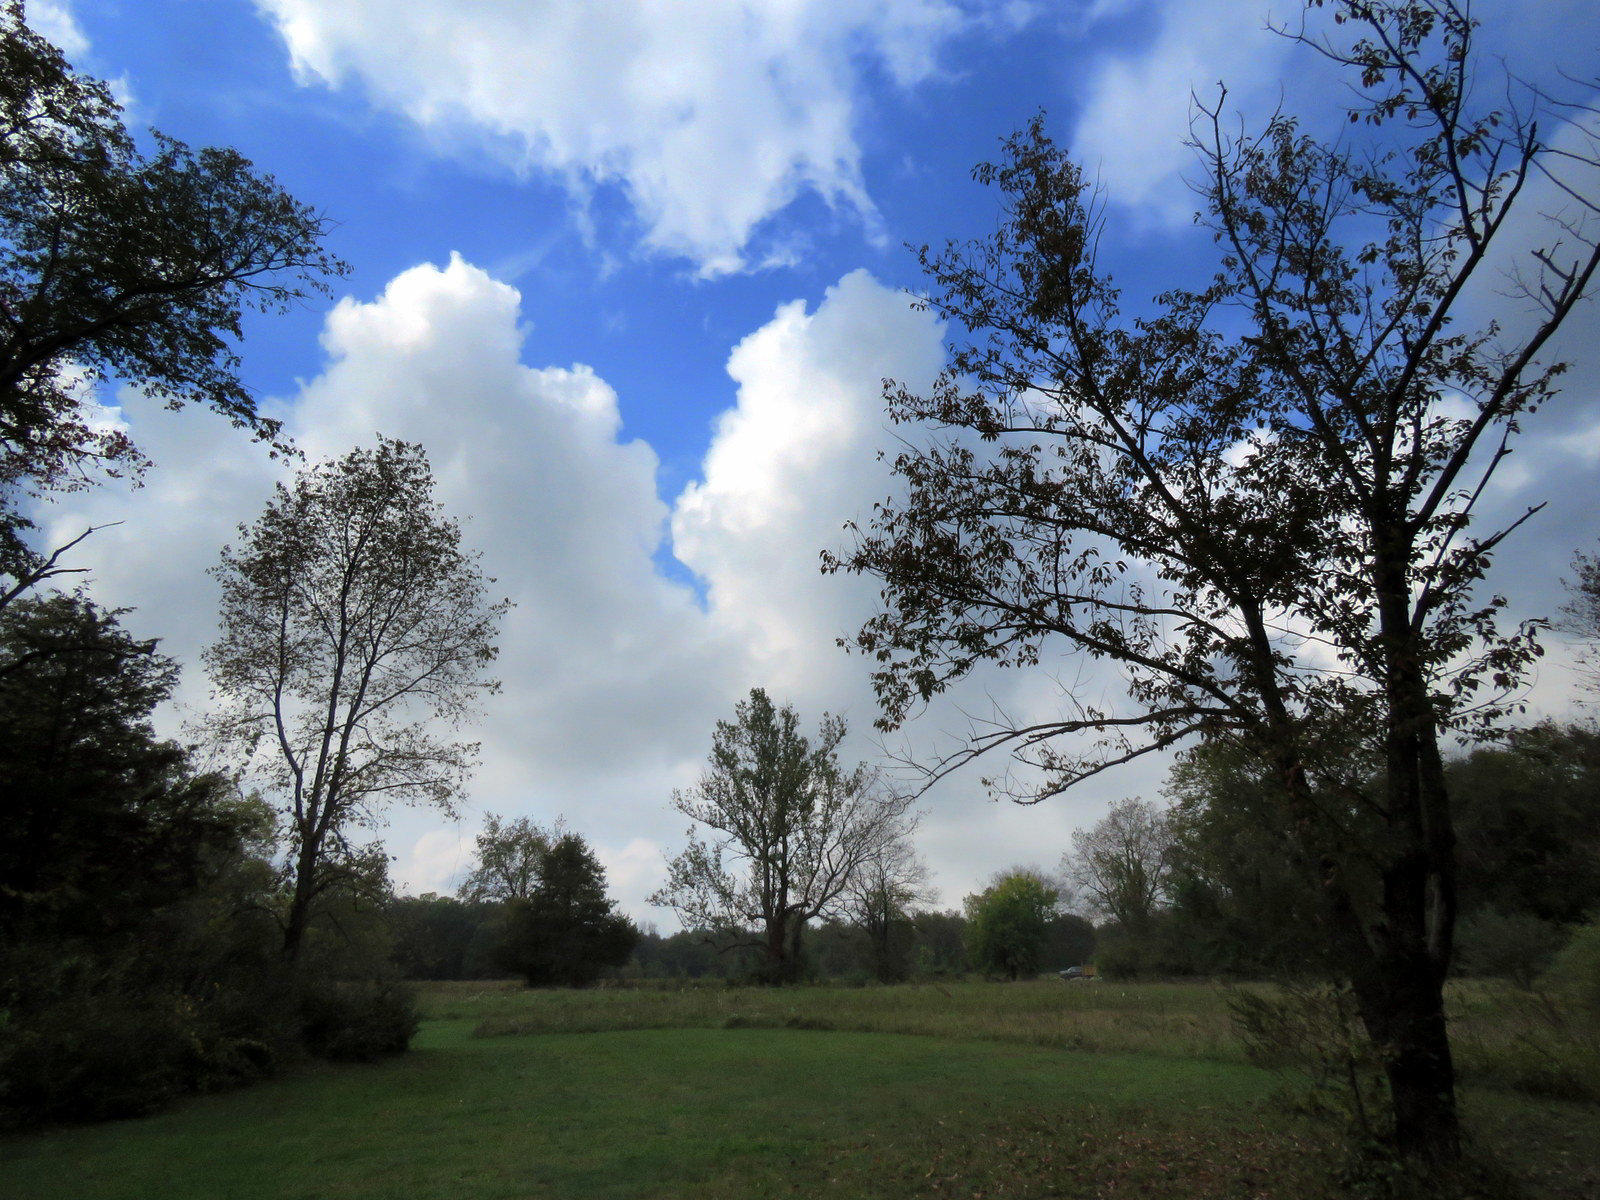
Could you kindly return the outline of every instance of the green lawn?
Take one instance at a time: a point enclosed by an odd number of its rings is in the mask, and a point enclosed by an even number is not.
[[[0,1138],[0,1196],[7,1200],[335,1200],[480,1200],[539,1197],[1092,1197],[1333,1197],[1324,1150],[1270,1098],[1277,1080],[1214,1049],[1210,998],[1157,989],[1073,994],[1062,988],[967,985],[958,988],[764,991],[531,993],[491,987],[433,989],[425,998],[430,1017],[411,1054],[373,1066],[314,1069],[243,1091],[200,1098],[153,1118]],[[1524,1173],[1541,1197],[1583,1197],[1595,1182],[1582,1147],[1600,1144],[1600,1109],[1487,1094],[1473,1111],[1499,1144],[1540,1150]],[[846,1031],[874,1011],[883,1025],[966,1024],[981,1017],[986,996],[992,1037]],[[1106,1013],[1123,1013],[1123,1037],[1165,1043],[1165,1053],[1068,1046],[1072,1029],[1090,1046],[1118,1025]],[[1187,1051],[1173,1031],[1193,1027]],[[492,1037],[516,1026],[543,1032]]]

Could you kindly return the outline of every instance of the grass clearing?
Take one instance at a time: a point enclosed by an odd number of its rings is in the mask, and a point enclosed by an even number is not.
[[[0,1196],[8,1200],[494,1200],[535,1197],[1045,1197],[1334,1197],[1328,1148],[1282,1112],[1274,1077],[1244,1064],[1227,1023],[1225,995],[1202,987],[1038,984],[854,988],[537,991],[485,984],[429,986],[422,996],[428,1019],[412,1053],[371,1067],[318,1068],[241,1092],[200,1098],[154,1118],[0,1138]],[[1488,1154],[1512,1164],[1534,1196],[1565,1200],[1600,1194],[1586,1148],[1600,1143],[1600,1108],[1492,1091],[1468,1091],[1466,1111]]]

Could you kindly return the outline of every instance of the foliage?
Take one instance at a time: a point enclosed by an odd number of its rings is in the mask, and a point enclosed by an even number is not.
[[[527,899],[537,887],[543,861],[562,832],[559,823],[552,829],[541,828],[529,818],[523,817],[507,822],[495,814],[487,813],[484,831],[476,836],[477,863],[462,887],[463,899],[480,902],[499,902]]]
[[[705,930],[686,930],[664,936],[651,928],[642,931],[627,972],[638,978],[651,980],[684,981],[708,979],[721,980],[732,974],[741,974],[737,963],[730,963],[730,955],[720,952],[713,943],[713,933]]]
[[[1107,816],[1090,829],[1073,831],[1073,851],[1062,858],[1062,873],[1091,911],[1134,928],[1146,926],[1165,901],[1173,864],[1174,838],[1166,813],[1156,805],[1134,798],[1115,802]]]
[[[413,993],[396,979],[369,973],[358,979],[340,979],[317,974],[302,974],[299,1001],[301,1034],[307,1050],[316,1056],[334,1061],[367,1061],[406,1050],[418,1027],[419,1020]]]
[[[150,1111],[181,1092],[244,1081],[267,1072],[297,1044],[291,1005],[287,1017],[271,1004],[285,990],[275,955],[260,956],[276,931],[268,913],[274,874],[256,855],[270,825],[259,805],[233,794],[220,777],[194,771],[183,748],[156,738],[149,717],[176,681],[176,665],[122,629],[119,613],[102,611],[82,596],[21,597],[0,611],[0,915],[0,1121],[101,1118]]]
[[[1600,618],[1600,556],[1579,552],[1574,555],[1572,566],[1573,577],[1568,583],[1569,601],[1562,611],[1562,627],[1581,641],[1585,647],[1579,661],[1586,670],[1591,690],[1600,687]]]
[[[977,969],[1015,981],[1038,974],[1048,928],[1055,915],[1059,892],[1035,871],[1018,869],[1001,874],[984,892],[966,897],[965,905],[967,949]]]
[[[422,447],[381,437],[376,446],[308,467],[277,491],[256,525],[241,528],[241,548],[226,548],[213,574],[222,586],[221,634],[204,654],[218,703],[206,726],[219,745],[240,755],[247,771],[274,797],[286,819],[293,890],[285,925],[285,953],[295,958],[325,894],[364,878],[363,849],[351,840],[384,805],[421,801],[448,810],[469,772],[477,747],[433,732],[441,724],[453,732],[474,713],[477,697],[498,687],[482,673],[495,656],[494,633],[508,602],[489,604],[476,556],[463,549],[460,528],[433,499],[433,477]]]
[[[1276,825],[1278,801],[1271,770],[1238,748],[1219,743],[1203,743],[1179,756],[1162,792],[1173,804],[1169,818],[1174,839],[1169,920],[1156,932],[1165,944],[1155,954],[1172,971],[1251,978],[1274,975],[1325,978],[1338,972],[1325,939],[1305,934],[1319,925],[1317,888],[1297,866],[1291,832]],[[1346,873],[1347,886],[1374,901],[1378,882],[1356,862]],[[1175,954],[1180,945],[1188,958]]]
[[[565,831],[551,840],[537,859],[537,884],[523,897],[508,900],[505,924],[495,956],[502,967],[521,975],[530,986],[584,986],[593,982],[604,968],[619,966],[627,961],[641,935],[631,921],[614,910],[614,902],[607,897],[604,869],[581,835]]]
[[[1470,975],[1503,978],[1525,988],[1530,987],[1549,966],[1568,938],[1561,926],[1524,912],[1508,913],[1488,907],[1474,910],[1462,919],[1458,933],[1459,961],[1462,972]]]
[[[237,815],[223,804],[223,780],[191,770],[183,748],[157,738],[149,722],[151,709],[168,697],[177,679],[177,664],[122,629],[119,612],[103,611],[81,596],[59,594],[20,599],[0,611],[0,792],[6,799],[0,807],[0,936],[105,934],[193,890],[211,858],[238,838]]]
[[[1071,966],[1088,964],[1096,960],[1098,936],[1094,926],[1085,918],[1075,913],[1059,912],[1047,923],[1041,955],[1041,961],[1045,969],[1059,971]]]
[[[392,962],[403,978],[410,980],[455,980],[497,978],[499,973],[491,955],[494,945],[500,938],[504,909],[499,905],[476,903],[430,893],[417,897],[395,897],[385,907],[393,938]]]
[[[1600,729],[1578,725],[1561,726],[1548,722],[1509,733],[1503,745],[1482,747],[1447,764],[1447,780],[1457,804],[1460,872],[1460,906],[1464,914],[1489,907],[1509,915],[1526,915],[1548,923],[1573,924],[1600,910]]]
[[[1383,1084],[1382,1059],[1361,1026],[1355,1000],[1349,989],[1322,985],[1288,987],[1275,994],[1246,990],[1235,993],[1230,1002],[1249,1061],[1293,1077],[1305,1089],[1296,1099],[1314,1110],[1329,1111],[1354,1127],[1364,1142],[1378,1141],[1387,1099]]]
[[[913,955],[915,974],[920,977],[962,977],[971,967],[967,950],[967,919],[960,911],[918,911],[912,918],[915,941]]]
[[[936,896],[927,869],[908,840],[898,840],[882,846],[879,853],[866,861],[846,889],[846,912],[864,936],[868,950],[870,975],[881,983],[901,982],[910,976],[915,939],[911,906],[931,902]]]
[[[279,423],[262,416],[238,375],[241,320],[246,310],[281,311],[310,294],[327,292],[326,278],[345,274],[346,265],[320,247],[329,223],[231,149],[192,149],[157,133],[148,157],[137,148],[106,83],[74,73],[59,51],[26,25],[21,0],[9,0],[0,11],[0,290],[6,319],[0,326],[0,491],[9,499],[0,517],[0,573],[27,582],[48,564],[20,539],[29,522],[10,506],[23,493],[80,485],[94,468],[138,471],[144,458],[120,428],[95,417],[93,385],[115,380],[136,386],[172,407],[197,401],[268,439],[277,439]]]
[[[914,829],[910,798],[886,790],[864,764],[846,772],[835,753],[847,730],[843,719],[824,716],[815,746],[799,730],[799,718],[791,706],[777,708],[759,687],[737,705],[733,722],[718,721],[708,770],[693,789],[673,793],[673,807],[712,832],[707,842],[691,827],[688,847],[668,864],[668,883],[651,897],[651,903],[673,908],[688,927],[712,929],[723,945],[760,947],[768,982],[791,983],[801,976],[803,935],[807,922],[839,911],[853,881]]]
[[[1117,663],[1127,680],[1127,706],[1102,707],[1072,696],[1064,716],[980,732],[933,773],[1007,748],[1034,769],[1024,795],[1039,800],[1100,771],[1196,737],[1223,739],[1258,761],[1273,786],[1270,822],[1318,898],[1316,932],[1355,987],[1371,1040],[1385,1048],[1397,1138],[1406,1157],[1440,1163],[1460,1153],[1441,989],[1451,964],[1455,908],[1452,809],[1439,751],[1441,735],[1482,731],[1518,705],[1515,687],[1537,652],[1534,628],[1501,629],[1502,598],[1478,594],[1495,550],[1527,515],[1485,527],[1477,506],[1518,427],[1557,391],[1547,344],[1592,286],[1600,255],[1591,227],[1556,213],[1542,235],[1522,219],[1528,184],[1571,163],[1544,140],[1539,115],[1561,123],[1540,92],[1526,89],[1502,110],[1483,107],[1471,17],[1451,0],[1346,0],[1331,6],[1339,42],[1306,25],[1298,40],[1352,70],[1359,143],[1317,141],[1281,111],[1258,134],[1230,132],[1221,100],[1197,113],[1206,222],[1221,248],[1217,273],[1206,287],[1168,289],[1143,318],[1129,319],[1097,254],[1103,214],[1090,183],[1036,122],[976,177],[1002,191],[1005,214],[991,237],[919,255],[932,284],[926,304],[970,334],[928,393],[890,386],[890,418],[921,429],[892,460],[907,492],[880,504],[852,550],[827,565],[878,577],[885,606],[852,639],[872,663],[885,729],[983,663],[1029,668],[1057,646]],[[1532,315],[1516,329],[1462,327],[1462,297],[1491,286],[1502,268]],[[1589,217],[1600,205],[1567,187],[1566,201]]]
[[[1591,922],[1574,930],[1543,980],[1544,985],[1561,997],[1589,1022],[1594,1030],[1600,1031],[1600,923]]]

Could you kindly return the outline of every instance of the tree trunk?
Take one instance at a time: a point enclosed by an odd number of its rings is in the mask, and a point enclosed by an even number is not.
[[[292,964],[296,962],[300,954],[310,920],[312,905],[315,894],[315,869],[314,856],[302,851],[296,863],[294,895],[291,900],[284,930],[283,952],[286,960]]]
[[[1460,1158],[1459,1118],[1456,1104],[1454,1068],[1445,1019],[1442,980],[1427,961],[1397,957],[1379,964],[1371,977],[1357,982],[1356,989],[1365,1028],[1383,1057],[1393,1110],[1395,1150],[1407,1161],[1430,1168],[1452,1164]]]
[[[1404,536],[1389,529],[1390,538],[1380,538],[1377,571],[1379,620],[1386,663],[1385,799],[1389,842],[1382,874],[1382,919],[1369,936],[1375,955],[1365,986],[1358,976],[1355,984],[1367,1030],[1383,1054],[1393,1110],[1395,1148],[1405,1160],[1429,1168],[1459,1161],[1460,1137],[1453,1063],[1445,1017],[1443,987],[1452,959],[1455,916],[1455,838],[1443,773],[1434,708],[1409,607],[1411,579],[1407,569],[1416,549]]]
[[[790,981],[791,966],[789,959],[790,939],[785,918],[780,915],[767,920],[764,950],[766,959],[765,968],[766,983],[780,986]]]

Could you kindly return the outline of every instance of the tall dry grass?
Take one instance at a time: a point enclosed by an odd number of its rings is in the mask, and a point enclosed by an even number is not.
[[[1224,1062],[1245,1062],[1244,1048],[1229,1014],[1229,997],[1241,987],[1272,992],[1271,984],[1225,985],[1204,982],[1064,984],[1053,979],[1018,983],[936,982],[864,987],[824,986],[773,988],[662,984],[581,990],[527,989],[511,982],[422,984],[421,1005],[424,1017],[473,1021],[476,1036],[671,1028],[797,1027],[1006,1042],[1094,1052],[1129,1053]],[[1463,1082],[1561,1099],[1600,1100],[1600,1034],[1555,998],[1496,984],[1460,983],[1449,992],[1453,1041]]]

